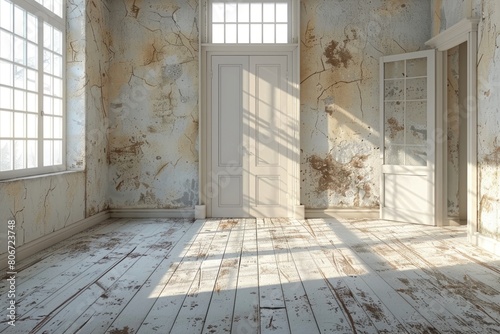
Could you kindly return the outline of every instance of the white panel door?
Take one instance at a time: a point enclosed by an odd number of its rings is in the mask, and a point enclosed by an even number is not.
[[[288,90],[287,75],[289,63],[288,56],[227,56],[211,55],[212,82],[211,86],[211,144],[208,150],[211,162],[209,198],[211,203],[209,214],[213,217],[288,217],[292,214],[288,199],[288,183],[289,152],[287,140],[287,112],[290,101]]]
[[[435,225],[435,78],[435,50],[429,50],[405,54],[382,57],[380,63],[381,88],[380,86],[382,143],[381,148],[382,161],[381,200],[381,218],[385,219],[431,225]]]

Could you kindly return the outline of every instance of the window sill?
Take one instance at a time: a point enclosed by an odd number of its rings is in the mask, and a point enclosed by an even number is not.
[[[59,171],[53,172],[34,175],[30,176],[16,177],[13,178],[0,180],[0,184],[4,183],[17,182],[37,179],[42,178],[55,177],[73,174],[79,173],[83,173],[85,171],[82,169],[80,170],[73,170]]]

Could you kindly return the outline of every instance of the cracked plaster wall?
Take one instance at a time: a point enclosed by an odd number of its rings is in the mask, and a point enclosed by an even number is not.
[[[479,232],[500,241],[500,116],[500,1],[494,0],[483,0],[481,20],[478,29],[478,42],[479,46],[478,55],[478,163],[479,185]]]
[[[110,49],[112,56],[110,67],[111,81],[110,89],[109,134],[109,185],[110,207],[115,208],[191,208],[198,202],[198,155],[197,146],[198,124],[198,1],[171,0],[167,1],[153,0],[108,1],[111,10],[110,29],[111,38]]]
[[[307,208],[350,207],[378,207],[380,183],[379,88],[379,58],[384,55],[398,54],[425,49],[424,43],[431,37],[430,1],[408,0],[342,1],[307,0],[301,3],[301,201]]]

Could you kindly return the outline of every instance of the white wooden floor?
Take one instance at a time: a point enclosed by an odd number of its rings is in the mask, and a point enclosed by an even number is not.
[[[178,220],[119,220],[107,221],[18,264],[18,320],[15,327],[8,326],[3,315],[0,324],[1,333],[256,333],[500,333],[500,258],[468,245],[464,227],[438,228],[383,221],[345,221],[316,219],[303,221],[276,219],[207,220],[194,222]],[[6,289],[2,286],[0,305],[7,305]]]

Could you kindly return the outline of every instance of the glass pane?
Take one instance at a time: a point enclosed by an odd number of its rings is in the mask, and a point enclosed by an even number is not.
[[[427,74],[427,59],[425,58],[418,58],[420,59],[415,59],[407,60],[406,64],[407,68],[407,77],[417,77],[426,76]]]
[[[226,30],[225,43],[236,43],[237,41],[237,25],[235,24],[226,24]]]
[[[62,118],[56,117],[54,117],[54,123],[53,127],[54,133],[54,138],[58,139],[62,139]]]
[[[9,2],[5,0],[0,0],[0,27],[1,27],[9,31],[12,31],[12,3]]]
[[[384,122],[385,140],[386,144],[404,144],[404,115],[404,107],[403,103],[399,102],[386,102],[385,105],[385,124]]]
[[[250,3],[250,8],[251,22],[253,23],[257,23],[262,22],[262,4],[258,3],[252,3],[251,5]]]
[[[22,138],[26,137],[26,114],[22,113],[14,113],[14,137],[18,138]]]
[[[226,3],[225,10],[225,22],[237,22],[237,4],[235,3]]]
[[[27,89],[33,91],[37,91],[38,89],[37,79],[38,77],[37,72],[32,70],[28,70],[27,73]]]
[[[14,6],[14,30],[15,34],[20,35],[18,36],[26,37],[26,15],[25,17],[26,12],[20,8],[16,6]]]
[[[251,31],[250,35],[251,43],[262,43],[262,25],[260,24],[251,24]]]
[[[26,41],[23,39],[18,37],[14,37],[14,62],[21,64],[26,64],[25,59],[25,53]]]
[[[212,6],[212,22],[224,22],[224,3],[213,3]]]
[[[50,97],[44,96],[43,101],[43,114],[46,115],[52,115],[53,113],[53,109],[52,98]]]
[[[276,22],[288,23],[288,4],[284,3],[277,3],[276,6]]]
[[[28,13],[27,18],[27,38],[32,42],[37,43],[38,39],[38,26],[37,21],[38,23],[36,16],[33,15]]]
[[[62,80],[58,78],[54,78],[53,80],[54,86],[54,95],[57,97],[62,97],[63,93]]]
[[[52,77],[48,75],[44,75],[44,93],[49,95],[53,95],[53,90]]]
[[[14,85],[16,88],[20,88],[25,89],[26,87],[26,70],[24,67],[20,66],[14,66],[14,72],[15,70],[14,77]]]
[[[62,116],[63,112],[62,111],[62,100],[57,98],[54,98],[53,101],[53,114],[58,116]]]
[[[54,0],[54,13],[60,17],[63,17],[63,1],[61,0]]]
[[[62,48],[63,44],[62,37],[62,33],[58,30],[54,28],[54,37],[53,46],[54,52],[55,52],[61,55],[62,53]]]
[[[276,27],[276,43],[287,43],[288,41],[288,25],[286,24],[277,24]]]
[[[388,79],[393,78],[403,78],[404,76],[404,61],[397,61],[395,62],[389,62],[384,64],[384,78]]]
[[[38,119],[38,115],[34,114],[28,114],[26,115],[27,119],[27,138],[37,138],[38,134],[38,125],[37,121]]]
[[[241,23],[245,23],[250,21],[250,11],[249,4],[247,3],[241,3],[239,4],[238,5],[238,22]]]
[[[12,137],[13,133],[12,129],[13,127],[13,117],[12,112],[8,111],[0,111],[0,137]]]
[[[404,80],[385,80],[385,100],[403,100],[404,98]]]
[[[43,64],[44,62],[44,72],[51,74],[53,74],[53,56],[52,52],[46,51],[44,49],[43,53],[44,59]]]
[[[34,93],[27,93],[27,111],[37,113],[38,111],[38,94]]]
[[[46,23],[44,23],[43,35],[44,43],[44,47],[50,50],[52,50],[53,46],[53,27]]]
[[[34,69],[37,69],[38,65],[38,50],[37,45],[31,43],[27,43],[27,66],[28,66]]]
[[[427,95],[427,79],[425,78],[420,78],[416,79],[407,79],[406,84],[406,98],[407,100],[411,100],[426,99]]]
[[[55,76],[62,77],[62,57],[54,54],[53,57],[53,71]]]
[[[13,60],[13,54],[12,41],[13,35],[4,31],[0,31],[0,57],[11,61]]]
[[[406,114],[407,124],[406,143],[412,145],[426,145],[427,137],[427,102],[406,102]]]
[[[38,166],[38,142],[34,140],[30,140],[28,141],[27,142],[27,168],[34,168]]]
[[[54,165],[58,165],[62,164],[62,141],[54,141]]]
[[[10,62],[0,61],[0,84],[6,85],[8,86],[12,86],[13,82],[13,74],[12,65]]]
[[[13,109],[13,105],[12,100],[13,96],[13,89],[5,87],[0,87],[0,108],[5,109]]]
[[[43,119],[43,138],[48,139],[54,138],[53,137],[53,117],[49,116],[44,116]]]
[[[53,12],[53,0],[43,0],[43,5],[48,9]]]
[[[275,41],[275,35],[274,24],[264,24],[263,27],[263,43],[274,43]]]
[[[53,159],[53,148],[52,141],[50,140],[44,140],[43,147],[43,160],[44,166],[48,166],[52,165]]]
[[[212,42],[215,43],[224,43],[224,25],[222,24],[213,24],[212,27]]]
[[[385,164],[388,165],[404,165],[404,151],[402,146],[389,146],[385,148]]]
[[[12,152],[12,144],[13,144],[11,140],[0,140],[0,171],[4,171],[11,170],[13,169]]]
[[[14,169],[21,169],[25,168],[25,158],[26,154],[25,149],[25,141],[23,140],[15,140],[14,143]]]
[[[14,109],[18,111],[26,111],[26,92],[18,90],[14,90]]]
[[[249,43],[250,41],[250,29],[249,24],[239,24],[238,27],[238,43]]]
[[[263,6],[263,22],[275,22],[275,4],[273,3],[264,3]]]
[[[426,147],[424,146],[422,147],[407,147],[406,150],[406,165],[415,166],[426,166],[427,164],[427,156]]]

